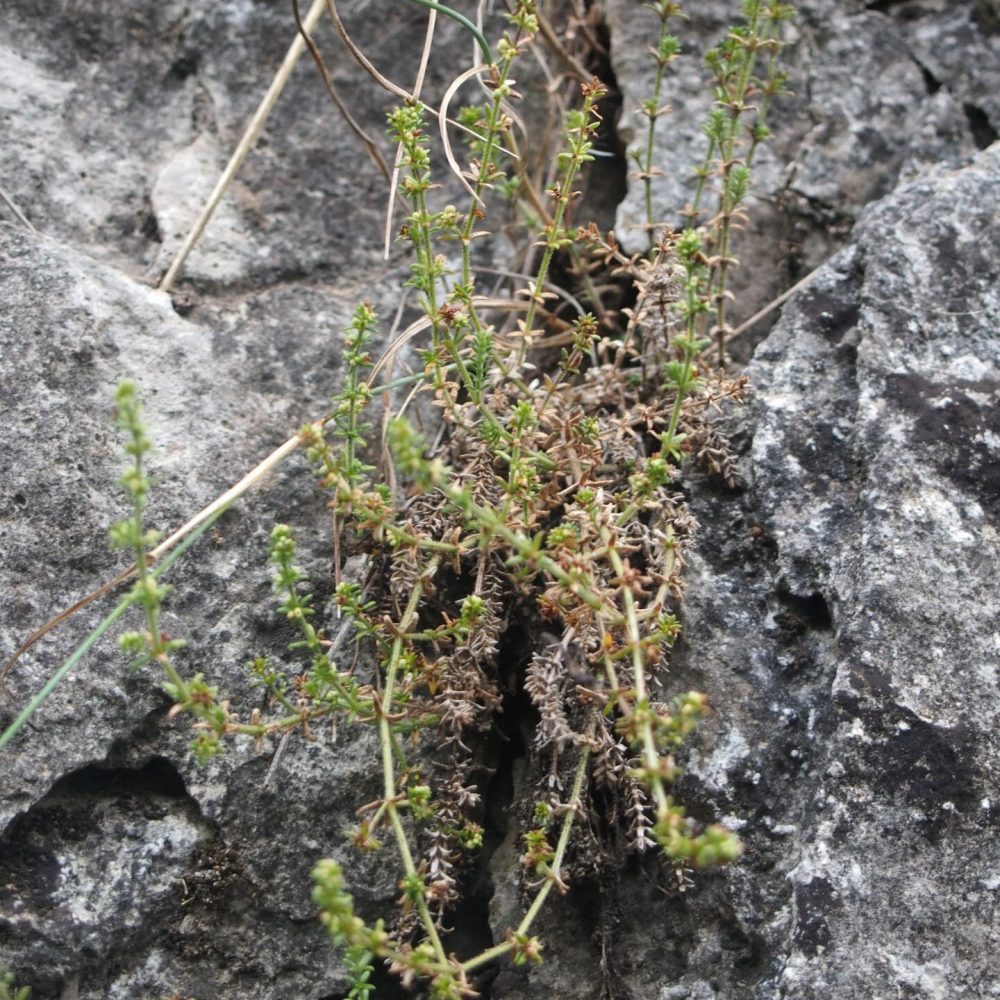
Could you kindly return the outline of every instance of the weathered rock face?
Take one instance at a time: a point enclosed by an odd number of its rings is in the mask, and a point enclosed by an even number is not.
[[[692,995],[763,998],[996,996],[1000,982],[993,964],[981,961],[997,944],[997,685],[997,426],[998,364],[996,267],[987,248],[997,237],[999,146],[961,171],[940,170],[904,187],[864,216],[848,246],[792,304],[748,368],[757,393],[748,425],[747,489],[734,539],[706,544],[688,595],[688,662],[718,694],[717,748],[700,756],[689,778],[722,813],[743,818],[748,862],[725,892],[754,968],[688,969]],[[718,498],[703,498],[706,526],[724,510]]]
[[[140,383],[156,449],[150,524],[171,530],[217,496],[304,424],[325,412],[340,377],[341,335],[357,302],[367,297],[391,320],[398,302],[399,263],[381,264],[381,206],[375,175],[337,121],[308,61],[301,64],[265,134],[190,262],[176,302],[137,281],[161,274],[295,34],[285,6],[246,4],[218,5],[196,12],[170,3],[138,9],[95,4],[40,15],[32,4],[6,6],[0,63],[6,139],[0,150],[4,192],[40,233],[31,232],[0,206],[0,389],[8,430],[0,444],[0,632],[4,659],[31,630],[122,568],[122,557],[108,553],[106,527],[126,514],[111,406],[115,383],[127,376]],[[2,759],[0,775],[0,960],[34,988],[33,997],[318,996],[338,991],[339,959],[313,917],[309,872],[318,857],[345,853],[345,832],[360,801],[374,796],[372,751],[363,734],[318,732],[316,742],[291,741],[270,782],[264,783],[275,747],[239,746],[207,770],[196,768],[187,751],[191,731],[167,724],[157,676],[134,671],[108,640],[64,683]],[[228,513],[206,544],[186,560],[164,627],[191,643],[182,669],[203,672],[245,711],[260,703],[242,665],[259,652],[288,663],[290,634],[276,615],[266,562],[269,530],[278,519],[297,525],[302,563],[323,597],[329,592],[330,548],[323,503],[298,457],[269,478],[256,501]],[[12,700],[0,703],[4,727],[108,608],[103,605],[36,647],[6,679]],[[351,868],[361,903],[393,896],[395,875],[363,865]],[[369,15],[360,30],[370,46],[373,23],[392,37],[420,30],[420,12],[391,23]],[[361,117],[377,135],[384,126],[382,95],[370,95]],[[398,70],[413,75],[416,56],[408,47]]]
[[[798,17],[787,29],[788,44],[781,57],[789,72],[789,92],[776,103],[768,120],[774,136],[754,161],[754,198],[748,230],[740,238],[737,252],[743,264],[734,277],[734,323],[744,320],[843,246],[862,208],[933,164],[959,165],[997,138],[1000,50],[994,18],[976,3],[828,3],[823,0],[797,2]],[[710,105],[699,54],[722,38],[735,6],[723,0],[690,5],[689,20],[671,22],[683,45],[683,56],[668,69],[663,100],[673,110],[658,123],[655,160],[664,174],[654,180],[655,203],[668,221],[690,200],[695,182],[691,171],[705,151],[701,127]],[[624,98],[619,133],[629,148],[644,146],[646,119],[635,112],[652,91],[653,77],[648,47],[656,42],[657,17],[628,0],[611,0],[608,14],[614,26],[612,62]],[[645,211],[642,185],[636,182],[619,208],[617,232],[628,245],[642,248]],[[747,352],[769,327],[763,323],[734,344],[735,352]]]
[[[703,480],[691,492],[703,533],[683,604],[685,639],[673,662],[668,689],[709,691],[717,710],[678,792],[695,815],[737,826],[747,846],[743,861],[723,874],[695,875],[695,887],[680,897],[653,868],[581,880],[578,897],[557,902],[544,923],[552,955],[544,971],[525,978],[502,974],[493,996],[651,997],[660,1000],[821,1000],[829,996],[943,998],[1000,996],[1000,977],[992,960],[1000,932],[997,897],[998,693],[998,490],[1000,362],[998,268],[990,250],[1000,235],[1000,143],[960,170],[938,169],[900,189],[866,213],[846,246],[793,301],[748,368],[755,400],[732,429],[743,446],[746,490],[734,496]]]
[[[60,982],[80,982],[81,996],[155,996],[168,987],[188,995],[246,996],[247,981],[280,982],[272,996],[301,996],[315,976],[336,984],[336,959],[310,917],[308,870],[319,855],[342,847],[342,830],[371,771],[363,743],[336,743],[324,732],[316,743],[291,747],[272,786],[263,784],[269,761],[248,744],[211,768],[197,769],[184,748],[191,734],[165,725],[157,678],[132,671],[109,641],[56,691],[28,732],[9,748],[0,771],[4,900],[0,920],[1,958],[30,971],[37,996],[59,996]],[[336,347],[329,331],[344,326],[349,311],[337,293],[312,290],[247,297],[237,347],[224,328],[209,331],[176,316],[167,298],[68,248],[5,226],[0,243],[5,292],[0,328],[3,380],[14,432],[3,442],[4,490],[2,611],[6,653],[33,627],[119,569],[121,560],[107,553],[105,526],[124,515],[109,403],[116,379],[130,375],[143,385],[157,451],[150,523],[176,525],[236,480],[306,418],[325,409],[319,371],[336,378]],[[265,498],[224,516],[212,541],[187,561],[164,627],[192,643],[183,669],[203,672],[247,709],[257,702],[241,667],[256,650],[285,658],[289,635],[277,623],[265,565],[270,526],[280,518],[303,527],[302,561],[323,590],[329,571],[322,507],[299,461],[272,478]],[[22,705],[101,615],[89,611],[18,664],[8,681],[14,704]],[[277,366],[273,333],[298,316],[307,330],[293,364]],[[296,831],[290,788],[301,787],[304,828]],[[303,950],[317,953],[305,978],[288,967],[303,961]],[[284,833],[268,834],[269,814]],[[254,937],[270,942],[263,954]]]
[[[579,872],[571,894],[553,903],[542,923],[547,962],[538,970],[502,970],[490,996],[661,1000],[848,1000],[998,996],[998,660],[998,273],[1000,149],[991,143],[1000,120],[995,6],[976,2],[838,3],[804,2],[791,55],[796,95],[780,108],[773,151],[760,160],[758,218],[743,244],[745,313],[839,249],[792,303],[749,367],[756,399],[734,428],[749,486],[736,496],[697,480],[691,497],[704,530],[683,609],[685,636],[667,685],[708,691],[716,708],[678,792],[694,815],[738,825],[748,850],[727,872],[699,875],[684,895],[654,864],[606,876]],[[6,141],[0,150],[4,190],[43,236],[0,214],[0,392],[9,429],[0,442],[0,656],[9,653],[25,633],[120,568],[105,546],[106,525],[124,514],[109,407],[114,382],[127,375],[141,382],[158,451],[151,522],[174,527],[322,409],[338,378],[340,333],[357,298],[370,297],[391,317],[399,268],[379,265],[381,196],[375,174],[331,111],[310,67],[304,64],[186,272],[184,318],[138,278],[160,274],[292,37],[285,6],[239,1],[191,11],[183,4],[78,6],[39,15],[29,3],[7,4],[0,72]],[[357,732],[318,731],[314,743],[293,738],[269,782],[274,747],[239,744],[204,770],[194,765],[151,672],[132,673],[109,641],[75,672],[0,760],[0,960],[45,997],[335,997],[346,989],[337,956],[314,921],[307,872],[320,856],[341,857],[362,910],[378,913],[397,892],[391,863],[349,854],[343,837],[359,802],[375,797],[373,747]],[[325,593],[330,557],[322,502],[294,461],[179,566],[165,627],[191,641],[184,668],[203,671],[245,708],[257,702],[241,665],[257,652],[289,660],[265,568],[268,529],[276,519],[300,526],[300,561]],[[617,0],[609,6],[612,57],[627,109],[644,91],[645,15]],[[518,905],[514,834],[491,854],[493,893],[481,892],[470,935],[503,935]],[[100,613],[88,610],[31,652],[7,679],[14,705],[23,705]],[[393,56],[401,79],[410,74],[421,14],[389,20],[373,6],[356,14],[361,41]],[[691,162],[686,139],[702,112],[690,68],[671,91],[670,162]],[[693,36],[717,37],[730,5],[698,4]],[[356,108],[368,86],[334,62],[335,75]],[[499,841],[511,792],[495,787],[492,830]],[[684,200],[680,180],[657,181],[664,210]],[[619,213],[623,235],[641,206],[633,192]],[[359,113],[373,133],[381,130],[381,104]],[[443,59],[430,86],[446,83],[454,65]],[[468,47],[447,24],[442,46]],[[516,802],[524,768],[508,765]]]
[[[128,8],[95,0],[85,6],[69,5],[41,14],[31,2],[6,4],[1,68],[6,143],[0,155],[6,192],[40,231],[136,275],[162,275],[208,194],[296,34],[287,3],[219,3],[194,10],[179,1]],[[381,241],[384,183],[333,109],[307,56],[299,65],[259,141],[184,272],[202,287],[255,288],[307,277],[350,285],[368,270]],[[328,55],[334,78],[370,133],[381,139],[392,97],[367,85],[370,79],[354,69],[328,23],[316,32],[318,44]],[[378,42],[393,54],[393,69],[403,80],[415,76],[422,30],[420,12],[387,20],[372,8],[350,18],[362,44]],[[446,65],[430,67],[427,86],[431,92],[450,79]],[[440,25],[440,45],[458,39],[458,27],[451,22]]]

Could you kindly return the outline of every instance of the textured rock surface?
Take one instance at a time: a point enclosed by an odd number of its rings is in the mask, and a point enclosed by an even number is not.
[[[276,114],[190,263],[175,302],[139,282],[162,272],[294,35],[283,5],[149,5],[127,11],[98,3],[39,12],[33,4],[6,5],[0,61],[5,138],[0,154],[4,191],[42,235],[30,233],[0,205],[0,392],[7,429],[0,444],[0,655],[6,657],[29,631],[121,568],[106,546],[106,526],[126,513],[117,481],[119,446],[110,413],[114,385],[125,376],[140,382],[157,449],[151,523],[172,529],[234,482],[305,421],[323,413],[340,374],[340,336],[357,301],[366,296],[390,319],[397,308],[398,265],[382,265],[379,183],[334,115],[308,61],[299,66]],[[164,723],[165,700],[149,672],[133,673],[110,640],[66,680],[0,765],[0,958],[44,997],[296,997],[329,995],[342,982],[336,955],[314,919],[308,873],[319,856],[339,854],[359,796],[367,795],[371,748],[355,734],[319,732],[316,743],[291,742],[269,786],[264,781],[275,747],[240,746],[207,770],[196,769],[186,749],[191,733]],[[276,617],[266,564],[268,533],[277,519],[301,528],[300,560],[324,595],[331,561],[324,512],[300,460],[295,458],[184,562],[165,627],[191,641],[185,671],[202,670],[246,711],[259,702],[242,669],[249,656],[266,652],[284,661],[289,634]],[[101,614],[87,611],[21,661],[7,680],[14,706],[24,704]],[[361,901],[392,896],[394,875],[353,867]],[[420,28],[420,12],[376,25],[394,38]],[[384,106],[376,94],[364,110],[367,128],[381,131]],[[398,71],[413,73],[409,46]],[[370,15],[361,18],[362,38],[373,30]],[[351,169],[344,171],[340,148],[350,149]],[[14,711],[5,701],[0,708],[4,726]]]
[[[965,170],[939,172],[905,187],[865,215],[850,244],[791,305],[748,369],[757,391],[750,424],[741,544],[707,542],[689,592],[687,661],[719,692],[718,746],[699,760],[690,777],[724,813],[744,818],[748,865],[728,886],[731,908],[757,966],[724,974],[708,967],[689,974],[692,997],[984,997],[1000,995],[1000,975],[981,957],[996,951],[1000,922],[997,905],[998,643],[997,554],[1000,361],[996,264],[987,248],[998,238],[1000,147],[995,146]],[[721,513],[719,501],[702,497],[704,524]]]
[[[1000,93],[1000,49],[994,16],[973,2],[829,3],[824,0],[805,0],[795,5],[799,16],[786,32],[788,43],[782,58],[789,71],[791,93],[778,102],[769,121],[774,135],[755,162],[750,230],[741,236],[737,252],[743,264],[733,280],[738,299],[733,323],[746,318],[842,246],[863,207],[934,163],[960,164],[997,137],[1000,120],[995,94]],[[673,110],[658,123],[656,161],[665,174],[653,181],[657,204],[666,220],[689,201],[694,184],[690,169],[703,155],[704,141],[700,129],[710,105],[703,86],[705,74],[697,54],[721,39],[734,6],[724,0],[715,0],[686,7],[691,19],[672,23],[685,52],[668,72],[663,99]],[[653,75],[648,49],[655,41],[656,17],[628,0],[609,0],[609,16],[615,28],[612,62],[624,98],[619,133],[629,148],[645,143],[645,120],[634,111],[651,92]],[[642,186],[636,183],[618,210],[618,231],[622,239],[641,249],[645,213]],[[758,340],[768,325],[756,329]]]
[[[6,192],[41,232],[67,242],[134,275],[161,274],[236,143],[295,35],[286,3],[216,3],[192,9],[181,1],[136,5],[123,12],[114,3],[52,5],[44,14],[31,2],[6,3],[0,67],[5,136],[0,162]],[[335,113],[308,58],[301,61],[278,106],[185,272],[202,286],[271,285],[280,280],[306,277],[354,280],[381,242],[383,181]],[[386,20],[371,7],[351,17],[351,26],[365,45],[375,36],[394,56],[393,72],[412,79],[419,54],[411,44],[423,21],[419,12]],[[316,38],[329,57],[334,77],[369,131],[380,137],[392,98],[367,86],[365,77],[335,48],[333,30],[325,25]],[[440,64],[428,72],[428,88],[440,87],[449,70]],[[451,21],[441,26],[442,45],[457,35]]]
[[[757,398],[738,427],[748,488],[736,496],[699,481],[691,496],[705,529],[684,605],[685,635],[669,684],[709,690],[717,709],[679,790],[694,815],[739,824],[749,850],[740,866],[703,876],[683,895],[653,866],[602,877],[584,871],[543,918],[547,963],[538,970],[504,970],[491,989],[493,998],[571,997],[619,1000],[944,1000],[998,996],[997,677],[998,268],[1000,153],[995,146],[966,165],[997,129],[996,7],[983,3],[833,3],[803,2],[792,57],[796,96],[782,106],[773,154],[761,159],[758,217],[744,244],[745,312],[847,244],[792,303],[750,367]],[[310,67],[304,64],[189,267],[175,305],[140,281],[161,272],[290,40],[285,5],[242,1],[190,9],[181,3],[52,7],[7,3],[0,52],[2,187],[43,235],[28,233],[0,203],[0,391],[7,430],[0,442],[0,653],[119,567],[104,545],[106,525],[123,514],[109,400],[122,375],[141,381],[158,450],[152,520],[172,527],[236,479],[305,419],[320,412],[338,377],[339,333],[361,294],[392,315],[399,269],[378,264],[381,193],[376,176],[332,113]],[[241,744],[206,770],[195,768],[149,672],[131,673],[110,641],[79,668],[0,762],[0,958],[45,998],[322,998],[342,995],[343,972],[313,918],[307,871],[324,854],[343,858],[360,905],[376,914],[396,891],[392,866],[348,857],[342,833],[369,789],[371,748],[352,731],[290,741],[272,784],[264,784],[274,747]],[[217,680],[242,707],[257,703],[240,666],[254,653],[287,657],[264,566],[269,527],[279,518],[302,526],[301,561],[324,592],[330,561],[322,506],[294,461],[179,568],[166,626],[192,642],[183,665]],[[520,903],[511,879],[518,845],[503,837],[508,800],[521,794],[523,764],[507,761],[508,790],[492,789],[493,878],[466,917],[474,934],[503,933]],[[612,0],[612,59],[628,105],[641,90],[646,13]],[[8,679],[15,704],[24,703],[99,614],[89,611],[35,649]],[[361,40],[378,35],[402,79],[411,74],[419,12],[389,20],[374,6],[353,12]],[[687,163],[683,137],[702,113],[690,68],[672,92],[671,148]],[[693,36],[716,37],[729,5],[698,4]],[[334,60],[335,76],[355,108],[368,86]],[[666,209],[681,196],[671,177],[658,190]],[[428,85],[440,87],[454,67],[445,59]],[[632,195],[620,212],[623,231],[639,204]],[[360,112],[377,133],[383,105]]]
[[[694,887],[681,897],[653,867],[603,879],[579,872],[575,893],[556,903],[542,923],[552,952],[545,968],[528,976],[502,972],[491,995],[514,998],[561,996],[702,1000],[824,1000],[828,997],[939,1000],[1000,996],[1000,976],[992,959],[1000,942],[998,815],[1000,657],[997,512],[1000,507],[1000,363],[998,267],[990,249],[1000,236],[1000,143],[959,171],[941,169],[902,188],[864,215],[851,241],[793,301],[748,368],[756,398],[734,432],[742,442],[747,489],[735,496],[704,480],[691,493],[703,532],[683,607],[686,639],[672,665],[669,689],[709,691],[718,710],[681,782],[680,795],[694,815],[738,826],[748,848],[742,862],[724,874],[696,874]],[[497,929],[509,923],[517,894],[498,881],[493,916]],[[500,871],[511,860],[501,850],[494,859]]]
[[[273,786],[263,786],[270,756],[243,745],[208,770],[196,769],[185,750],[190,734],[163,724],[164,700],[149,672],[132,673],[110,641],[65,682],[36,718],[35,728],[12,745],[0,771],[1,863],[0,950],[16,947],[35,976],[36,996],[57,996],[62,979],[80,978],[82,996],[152,996],[165,987],[187,995],[246,996],[247,982],[262,982],[272,996],[298,996],[318,976],[335,984],[335,958],[310,918],[308,870],[317,857],[342,847],[342,832],[369,769],[356,738],[339,745],[322,732],[317,743],[291,746]],[[33,626],[116,571],[121,561],[106,553],[105,526],[123,515],[109,402],[117,379],[129,375],[142,383],[158,451],[151,523],[176,525],[240,476],[307,417],[324,409],[317,372],[336,378],[336,348],[329,331],[344,325],[348,306],[333,292],[301,291],[286,302],[246,300],[236,348],[225,328],[210,332],[175,315],[167,298],[67,248],[4,226],[0,248],[5,290],[0,329],[4,393],[16,432],[4,438],[2,611],[7,650]],[[192,642],[184,669],[203,671],[247,710],[259,699],[249,689],[241,665],[256,652],[282,653],[288,635],[277,624],[265,566],[269,529],[278,518],[304,527],[303,562],[322,585],[330,570],[321,506],[296,460],[256,500],[221,519],[215,538],[185,563],[165,627]],[[72,640],[66,632],[47,641],[18,665],[8,682],[15,704],[22,704],[57,666]],[[91,784],[102,776],[107,812],[165,810],[166,821],[182,825],[183,837],[92,818]],[[85,830],[74,842],[92,867],[109,873],[107,884],[81,882],[75,909],[62,897],[81,860],[60,850],[62,829],[79,825]],[[292,364],[281,364],[274,331],[298,316],[313,323]],[[140,894],[127,877],[139,841],[157,872],[157,894]],[[216,856],[225,859],[221,888],[202,894],[202,873],[215,880]],[[85,612],[70,628],[77,639],[101,616]],[[60,930],[88,915],[76,934]],[[268,938],[266,952],[253,941],[256,933]],[[163,800],[163,785],[183,789]],[[44,818],[55,814],[69,818],[49,826]],[[97,921],[101,935],[82,936]],[[115,904],[114,886],[129,889]],[[45,896],[58,883],[62,898]],[[102,920],[110,909],[122,923]]]

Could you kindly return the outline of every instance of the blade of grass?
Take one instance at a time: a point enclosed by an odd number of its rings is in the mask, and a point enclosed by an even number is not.
[[[484,36],[479,30],[466,16],[451,8],[431,0],[410,0],[412,2],[436,11],[456,21],[468,30],[473,36],[488,63],[492,65],[495,61],[490,47]]]
[[[383,75],[372,63],[348,33],[338,11],[335,0],[326,0],[327,7],[343,42],[360,66],[384,89],[404,102],[413,102],[430,115],[435,115],[436,111],[411,93]],[[478,139],[475,131],[455,121],[450,121],[449,124]],[[507,155],[516,157],[512,151],[499,147]]]
[[[86,654],[126,612],[139,599],[131,592],[104,618],[38,692],[0,736],[0,751],[10,742],[54,691],[62,680],[77,666]],[[165,559],[151,570],[153,576],[160,577],[199,539],[224,512],[228,505],[216,509],[210,518],[206,520],[193,532]]]

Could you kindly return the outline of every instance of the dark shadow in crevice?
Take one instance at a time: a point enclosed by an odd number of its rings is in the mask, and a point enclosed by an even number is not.
[[[57,892],[65,891],[66,855],[90,858],[97,838],[108,845],[108,857],[121,844],[126,851],[136,849],[135,826],[110,843],[107,838],[121,823],[142,825],[179,814],[203,827],[207,837],[210,829],[178,770],[167,758],[153,757],[139,767],[88,764],[64,775],[30,809],[13,819],[0,838],[0,913],[13,911],[14,904],[26,913],[59,915],[61,908],[53,906]],[[48,960],[33,967],[29,984],[38,1000],[64,996],[74,978],[103,988],[115,972],[126,968],[164,924],[163,912],[173,904],[163,901],[147,909],[148,926],[128,928],[121,936],[96,945],[72,939],[76,933],[68,908],[60,916],[63,935],[72,927],[72,934],[52,946],[26,922],[19,927],[0,920],[0,944],[16,943],[26,954],[45,953]]]
[[[610,59],[611,43],[610,28],[603,18],[596,26],[596,39],[601,48],[590,51],[585,67],[607,88],[607,94],[599,103],[601,122],[594,143],[594,160],[584,169],[586,218],[579,218],[580,223],[594,222],[600,231],[605,232],[613,228],[618,207],[628,193],[628,164],[625,146],[618,135],[618,124],[622,110],[623,100]]]
[[[778,591],[778,599],[789,615],[801,622],[803,630],[822,631],[831,631],[833,624],[832,614],[828,604],[824,597],[818,592],[814,592],[806,596],[802,596],[791,593],[784,589]]]
[[[998,138],[998,131],[992,124],[987,114],[980,107],[967,103],[963,103],[963,110],[966,116],[973,139],[978,149],[982,151],[994,143]]]
[[[875,12],[886,14],[893,8],[906,4],[910,0],[873,0],[866,5],[866,11]]]
[[[164,757],[154,757],[141,768],[105,767],[98,765],[89,765],[62,777],[53,786],[50,795],[88,794],[105,796],[138,795],[155,795],[181,799],[189,798],[185,783],[174,765]]]
[[[483,788],[483,842],[471,870],[467,873],[461,900],[448,915],[447,922],[452,929],[445,939],[446,949],[464,958],[477,955],[496,944],[490,919],[490,906],[495,890],[491,869],[493,855],[507,838],[515,792],[515,771],[517,763],[526,756],[525,736],[522,730],[523,721],[532,716],[534,710],[524,690],[524,671],[528,656],[524,648],[524,638],[527,634],[524,624],[515,620],[502,636],[497,658],[499,664],[516,664],[516,676],[499,678],[502,692],[502,707],[494,718],[494,728],[486,753],[492,771]],[[473,976],[473,984],[481,1000],[490,1000],[494,981],[500,969],[494,964]]]
[[[928,96],[932,96],[937,93],[941,88],[941,83],[924,64],[918,62],[918,67],[923,78]]]

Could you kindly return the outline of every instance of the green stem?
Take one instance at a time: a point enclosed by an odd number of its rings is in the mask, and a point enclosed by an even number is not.
[[[503,956],[511,951],[513,946],[510,942],[504,942],[485,950],[473,958],[462,963],[461,967],[463,971],[468,972],[487,964]]]
[[[551,221],[546,228],[545,247],[532,292],[524,322],[524,336],[518,348],[518,362],[523,362],[527,349],[527,345],[554,253],[562,241],[562,224],[572,196],[572,187],[583,164],[591,159],[589,137],[596,127],[595,112],[596,102],[604,91],[596,84],[584,86],[585,96],[583,106],[579,113],[579,124],[569,127],[569,152],[565,154],[565,166],[556,189],[554,213]]]
[[[610,609],[596,591],[566,571],[554,560],[543,552],[538,551],[531,540],[521,533],[511,530],[497,513],[489,508],[478,505],[458,488],[444,485],[440,487],[447,498],[464,512],[472,516],[484,534],[495,535],[501,538],[528,562],[534,565],[540,570],[548,573],[568,591],[595,610],[606,612]],[[611,619],[617,624],[621,616],[616,612]]]
[[[628,584],[624,582],[620,590],[622,596],[627,637],[631,651],[637,707],[643,713],[648,713],[648,693],[634,598]],[[660,759],[650,721],[643,715],[640,724],[640,731],[644,764],[650,776],[650,785],[659,811],[668,808],[667,796],[658,774]],[[616,573],[621,577],[624,571],[623,561],[615,549],[609,545],[609,558]]]
[[[754,4],[747,25],[747,36],[743,62],[735,89],[731,92],[730,115],[727,132],[720,151],[723,180],[720,198],[720,230],[717,256],[719,260],[714,283],[716,291],[712,291],[713,282],[710,276],[709,291],[716,304],[715,308],[718,356],[719,366],[723,367],[725,363],[726,309],[726,290],[728,274],[732,216],[739,203],[733,194],[730,174],[733,166],[741,112],[745,109],[743,101],[749,85],[757,57],[758,31],[760,4]]]
[[[649,114],[649,118],[643,175],[646,219],[648,230],[648,243],[650,251],[654,248],[655,244],[653,202],[652,179],[652,171],[656,122],[655,111]],[[665,73],[665,64],[658,64],[652,101],[658,107],[661,94],[662,84]]]
[[[690,383],[696,358],[694,324],[692,319],[689,324],[688,334],[684,348],[682,379],[675,398],[667,431],[663,436],[664,447],[668,450],[673,449],[686,393],[686,386]]]
[[[519,33],[508,54],[502,58],[496,73],[496,80],[488,113],[480,160],[480,168],[474,186],[475,198],[471,204],[461,231],[461,269],[463,294],[474,336],[481,337],[486,329],[476,307],[472,304],[473,276],[471,250],[472,236],[476,222],[479,217],[478,207],[490,182],[492,163],[502,132],[501,124],[504,119],[503,102],[511,65],[518,50]],[[464,381],[470,397],[494,424],[498,423],[495,416],[485,404],[479,387],[463,368]]]
[[[581,807],[581,794],[586,774],[590,751],[589,745],[584,742],[573,783],[570,800],[557,844],[553,861],[545,883],[541,888],[517,929],[517,934],[526,934],[542,907],[553,886],[558,883],[562,865],[568,845],[573,822],[577,812]],[[591,724],[587,737],[593,736],[593,724]]]
[[[716,141],[710,137],[708,146],[700,168],[695,171],[698,178],[695,191],[690,208],[685,214],[688,219],[689,227],[693,228],[700,210],[700,205],[705,189],[716,147]]]
[[[379,717],[379,732],[382,755],[384,795],[386,809],[406,874],[410,878],[419,877],[406,834],[399,817],[396,799],[395,767],[393,761],[393,738],[389,719],[392,712],[392,705],[397,673],[404,643],[403,634],[409,630],[416,615],[423,588],[419,580],[414,587],[398,626],[398,633],[394,641],[386,671]],[[438,959],[443,965],[447,965],[448,959],[428,908],[425,896],[421,893],[416,902],[421,921]],[[438,557],[434,557],[428,565],[424,575],[432,575],[438,566]]]

